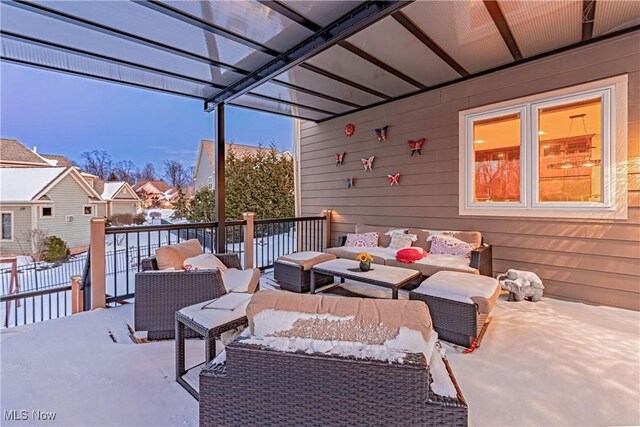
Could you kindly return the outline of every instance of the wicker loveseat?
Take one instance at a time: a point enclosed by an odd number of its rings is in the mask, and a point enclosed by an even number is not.
[[[147,331],[147,338],[151,340],[168,339],[175,339],[175,312],[185,307],[222,296],[227,292],[223,283],[221,273],[217,270],[195,271],[159,271],[155,256],[142,260],[142,272],[137,273],[135,279],[136,291],[134,309],[134,330],[139,331]],[[237,254],[215,254],[228,268],[241,269],[239,258]],[[196,336],[194,332],[190,335]]]

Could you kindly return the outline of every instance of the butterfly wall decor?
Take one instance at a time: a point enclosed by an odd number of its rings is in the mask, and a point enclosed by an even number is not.
[[[350,178],[345,178],[345,181],[344,179],[347,188],[352,188],[354,185],[355,178],[353,177],[348,177]]]
[[[376,134],[378,141],[378,143],[385,141],[386,142],[387,131],[389,126],[388,125],[384,126],[385,127],[375,129]]]
[[[375,156],[372,156],[368,158],[369,159],[363,158],[361,160],[363,164],[364,168],[365,173],[368,170],[372,170],[372,165],[375,158]]]
[[[347,137],[351,137],[355,132],[355,125],[351,123],[350,123],[346,125],[345,130],[345,134]]]
[[[395,175],[388,175],[390,186],[393,186],[394,184],[397,186],[399,185],[400,173],[396,173]]]
[[[345,153],[346,155],[346,152],[343,152],[339,153],[335,153],[336,166],[341,165],[343,164]]]
[[[417,152],[420,156],[422,147],[425,142],[425,138],[422,138],[416,141],[410,140],[408,142],[411,150],[411,156],[412,156]]]

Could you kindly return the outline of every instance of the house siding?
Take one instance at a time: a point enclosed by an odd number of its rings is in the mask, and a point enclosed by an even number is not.
[[[206,188],[208,187],[208,178],[215,175],[212,166],[206,154],[203,149],[198,160],[198,172],[194,180],[194,186],[196,190],[197,190],[203,187]]]
[[[28,236],[28,234],[32,228],[31,217],[31,205],[17,206],[10,206],[2,205],[0,208],[0,212],[13,212],[13,241],[0,241],[0,255],[4,256],[12,255],[31,254],[31,245]]]
[[[128,214],[135,215],[137,211],[136,205],[138,204],[134,201],[110,201],[111,211],[111,215],[120,214]]]
[[[45,194],[53,201],[54,211],[54,218],[41,218],[39,208],[38,211],[37,224],[38,228],[44,230],[50,236],[57,236],[64,240],[70,249],[83,247],[88,245],[90,241],[90,229],[89,222],[92,217],[83,215],[83,206],[88,204],[88,195],[86,192],[71,175],[68,175],[50,190]],[[65,217],[72,214],[74,218],[73,222],[66,222]]]
[[[411,226],[435,229],[480,230],[486,242],[493,245],[493,272],[514,268],[536,271],[545,282],[545,295],[640,310],[640,34],[633,33],[453,85],[323,123],[304,122],[300,123],[301,199],[301,215],[315,215],[327,208],[333,209],[332,242],[336,243],[337,237],[353,231],[356,223],[390,226]],[[458,213],[458,178],[459,111],[480,106],[562,88],[622,74],[628,74],[628,219],[615,221],[542,218],[488,217],[461,217]],[[411,156],[406,140],[427,137],[421,156]],[[390,124],[388,142],[377,143],[373,129]],[[375,156],[373,170],[364,173],[360,158]],[[389,187],[386,174],[401,173],[400,186]],[[356,133],[350,138],[343,136],[346,123],[355,123]],[[344,166],[335,166],[334,153],[346,151]],[[345,189],[344,178],[355,176],[355,187]]]

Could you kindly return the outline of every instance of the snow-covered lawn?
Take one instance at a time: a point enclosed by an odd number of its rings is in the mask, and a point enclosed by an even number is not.
[[[448,357],[469,407],[469,424],[493,426],[546,425],[640,425],[640,313],[621,309],[588,305],[545,298],[540,303],[499,301],[481,347],[471,354],[463,354],[448,346]],[[198,424],[198,406],[196,401],[174,381],[174,341],[132,344],[126,327],[133,323],[133,306],[128,305],[85,313],[51,321],[3,330],[0,334],[1,409],[56,411],[56,419],[38,425],[153,426],[174,425],[193,426]],[[202,341],[189,339],[188,366],[196,364],[202,357]],[[35,422],[3,421],[2,425],[31,425]],[[239,401],[221,403],[241,406],[250,403]],[[112,342],[110,331],[118,343]]]

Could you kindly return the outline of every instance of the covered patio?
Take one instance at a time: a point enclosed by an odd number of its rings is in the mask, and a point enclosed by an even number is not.
[[[300,1],[186,2],[163,1],[97,2],[51,2],[10,0],[2,2],[1,61],[198,99],[215,122],[215,221],[210,223],[106,228],[102,219],[92,219],[92,244],[82,277],[54,292],[73,293],[74,316],[2,330],[2,407],[9,410],[27,408],[57,412],[50,425],[198,425],[198,403],[174,381],[174,341],[139,343],[134,339],[135,276],[157,248],[195,237],[207,253],[237,253],[243,268],[260,267],[262,289],[278,288],[269,272],[278,256],[306,250],[325,252],[362,225],[422,231],[432,235],[472,232],[481,237],[476,248],[492,248],[493,255],[480,274],[491,277],[512,268],[537,272],[546,286],[542,302],[508,302],[504,293],[495,306],[481,346],[469,355],[446,343],[447,357],[468,405],[470,425],[640,425],[640,352],[640,270],[640,126],[640,5],[634,1],[344,1],[340,2]],[[226,218],[225,198],[225,104],[295,118],[296,217],[282,219]],[[203,341],[187,340],[187,366],[201,362]],[[543,128],[545,113],[562,113],[561,121]],[[497,167],[500,171],[481,181],[481,172]],[[241,410],[252,402],[224,402]],[[494,124],[500,132],[477,133]],[[511,137],[490,141],[509,130]],[[347,280],[346,289],[359,286]],[[104,250],[111,244],[113,258]]]

